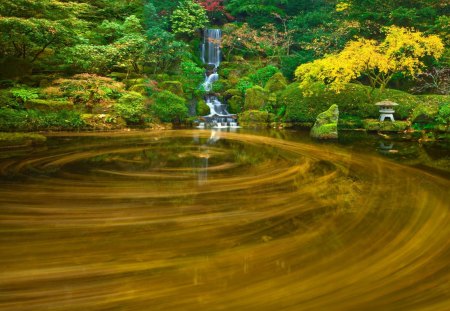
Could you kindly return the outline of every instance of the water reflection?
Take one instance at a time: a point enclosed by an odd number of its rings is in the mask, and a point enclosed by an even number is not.
[[[66,135],[49,139],[46,149],[29,150],[25,153],[1,152],[0,169],[0,268],[0,310],[445,310],[450,304],[450,245],[449,180],[336,145],[288,141],[268,136],[228,132],[193,131]]]

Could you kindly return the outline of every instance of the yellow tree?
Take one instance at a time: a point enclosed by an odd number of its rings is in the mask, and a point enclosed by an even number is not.
[[[355,81],[360,77],[367,77],[373,90],[378,87],[382,92],[395,73],[401,73],[406,76],[415,77],[421,73],[421,69],[425,66],[423,61],[426,56],[437,58],[441,56],[444,50],[444,45],[441,39],[435,35],[427,36],[420,32],[396,26],[392,26],[386,29],[386,39],[382,42],[362,38],[349,42],[339,54],[333,54],[306,64],[300,65],[296,70],[295,74],[300,83],[300,87],[307,94],[311,85],[315,82],[321,81],[328,85],[330,89],[338,92],[342,90],[347,83]]]

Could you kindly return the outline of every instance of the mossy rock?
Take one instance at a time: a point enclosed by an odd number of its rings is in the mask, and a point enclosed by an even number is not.
[[[329,107],[329,109],[323,112],[318,115],[315,123],[310,133],[311,137],[318,139],[338,139],[338,128],[339,110],[337,105],[334,104]]]
[[[47,138],[43,135],[32,133],[0,133],[0,147],[14,147],[34,145],[42,144],[46,142]]]
[[[261,127],[265,128],[269,127],[272,122],[273,122],[275,117],[273,114],[266,111],[252,110],[241,112],[238,116],[239,123],[241,127]]]
[[[372,131],[393,132],[399,132],[404,131],[409,128],[410,124],[408,121],[393,121],[395,122],[387,121],[381,122],[377,119],[367,119],[363,121],[364,130],[365,129],[368,131]]]
[[[269,94],[266,90],[259,86],[254,86],[254,87],[247,89],[245,97],[244,110],[257,110],[262,109],[267,102],[268,102]]]
[[[180,81],[165,81],[161,84],[161,88],[174,94],[181,97],[184,97],[183,85],[182,84]]]
[[[145,84],[136,84],[138,85],[134,85],[129,88],[129,91],[138,93],[144,96],[148,95],[148,91],[149,87]]]
[[[311,89],[312,95],[306,96],[299,87],[299,83],[296,82],[289,85],[280,95],[280,104],[286,106],[285,120],[289,122],[314,122],[318,114],[322,111],[326,110],[331,104],[336,103],[339,107],[341,114],[356,116],[362,119],[379,118],[379,110],[375,103],[384,100],[390,100],[400,104],[396,108],[395,119],[405,120],[409,115],[414,107],[418,104],[419,100],[416,96],[398,90],[386,89],[383,93],[376,89],[372,94],[370,100],[368,95],[371,89],[369,87],[357,84],[348,84],[345,89],[338,93],[328,90],[325,85],[318,83],[314,84]]]
[[[210,114],[210,109],[209,107],[204,100],[199,100],[197,103],[196,108],[196,112],[198,116],[205,116]]]
[[[244,103],[244,99],[242,96],[236,95],[238,96],[232,96],[227,102],[229,109],[230,112],[235,114],[240,113],[243,109]]]
[[[269,79],[265,86],[265,88],[268,92],[272,93],[284,90],[287,86],[288,84],[287,80],[283,75],[281,72],[277,72]]]
[[[123,118],[119,116],[111,114],[82,114],[81,117],[85,124],[88,129],[101,130],[108,130],[126,128],[126,123]]]
[[[126,87],[130,89],[131,88],[134,86],[138,85],[142,85],[146,84],[146,83],[148,79],[142,78],[139,78],[135,79],[129,79],[122,81],[125,83]]]
[[[25,108],[43,111],[55,111],[68,110],[72,110],[74,107],[73,103],[70,102],[65,100],[63,101],[52,100],[44,99],[31,99],[26,102],[25,107]]]

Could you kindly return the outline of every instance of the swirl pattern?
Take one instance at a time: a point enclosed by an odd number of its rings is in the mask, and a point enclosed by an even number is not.
[[[0,153],[0,254],[0,310],[383,310],[448,310],[450,306],[450,218],[448,196],[449,180],[375,157],[355,153],[333,146],[294,142],[267,137],[240,133],[181,130],[177,131],[110,134],[55,134],[45,148],[28,150],[14,155]]]

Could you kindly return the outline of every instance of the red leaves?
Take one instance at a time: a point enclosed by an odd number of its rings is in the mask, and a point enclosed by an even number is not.
[[[204,7],[206,11],[211,12],[220,12],[224,13],[225,9],[223,5],[223,0],[199,0],[198,3]]]

